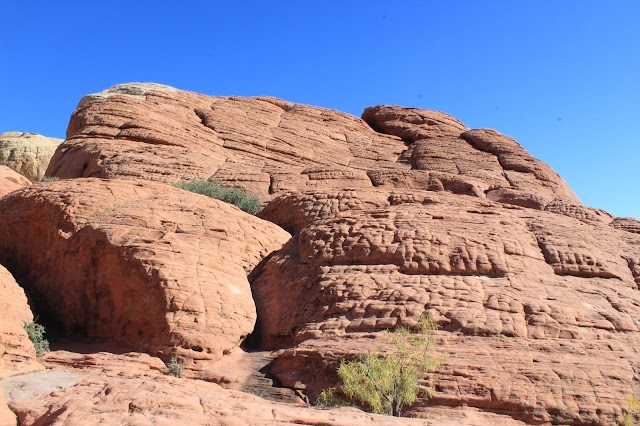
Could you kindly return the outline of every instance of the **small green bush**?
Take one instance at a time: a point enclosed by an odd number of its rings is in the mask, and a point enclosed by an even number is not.
[[[217,199],[234,205],[246,212],[255,215],[261,208],[261,202],[257,197],[250,194],[243,188],[228,188],[224,186],[217,180],[210,181],[206,180],[197,180],[193,181],[181,181],[173,185],[178,188]]]
[[[172,357],[169,363],[166,363],[167,373],[168,374],[178,378],[180,378],[184,369],[184,363],[182,363],[179,359],[178,355],[174,355],[176,356]]]
[[[31,342],[33,343],[37,356],[41,356],[50,351],[49,344],[48,340],[44,338],[45,330],[44,326],[35,322],[31,322],[29,323],[24,323],[24,328]]]
[[[640,401],[634,397],[629,397],[627,400],[628,407],[623,412],[622,418],[617,421],[618,426],[635,426],[638,424],[634,421],[640,413]]]
[[[55,182],[60,180],[60,178],[59,177],[51,176],[43,176],[40,180],[40,182]]]
[[[420,387],[419,383],[428,371],[440,366],[441,361],[432,354],[435,343],[434,336],[437,325],[423,316],[415,329],[399,328],[387,335],[395,350],[387,354],[373,352],[358,355],[357,359],[350,361],[343,360],[338,369],[338,375],[344,384],[337,390],[351,401],[358,403],[378,414],[401,416],[404,405],[412,405],[420,393],[432,398],[432,392],[428,388]],[[338,397],[335,389],[328,389],[323,392],[318,399],[321,405],[334,404]]]

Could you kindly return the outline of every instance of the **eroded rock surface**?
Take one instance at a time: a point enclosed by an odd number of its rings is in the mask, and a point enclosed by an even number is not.
[[[335,373],[339,360],[374,348],[385,348],[379,332],[402,325],[411,327],[424,312],[441,325],[439,350],[444,354],[444,367],[425,379],[437,390],[435,402],[447,405],[464,404],[497,412],[510,412],[513,417],[528,422],[570,422],[574,424],[610,424],[620,413],[626,397],[636,392],[640,311],[640,295],[637,284],[638,269],[629,266],[639,255],[640,240],[603,222],[525,208],[446,193],[399,189],[362,191],[345,189],[341,191],[312,191],[278,196],[259,215],[293,232],[294,238],[268,261],[254,284],[264,347],[287,348],[278,359],[273,373],[289,386],[298,387],[312,395],[338,382]]]
[[[0,265],[0,377],[7,376],[43,368],[37,361],[34,347],[24,329],[24,325],[33,321],[33,315],[29,307],[24,291],[16,282],[13,277],[5,268]]]
[[[190,378],[213,380],[243,390],[257,359],[237,357],[239,343],[251,330],[256,317],[246,276],[250,271],[259,320],[253,338],[262,349],[275,349],[275,362],[266,369],[282,384],[314,399],[322,389],[339,384],[336,369],[341,360],[370,350],[391,351],[383,331],[402,325],[411,327],[424,313],[441,325],[436,337],[444,367],[425,376],[423,383],[436,391],[434,400],[420,399],[408,415],[444,413],[435,424],[549,424],[610,425],[620,415],[628,397],[637,394],[640,334],[640,227],[635,219],[616,218],[604,211],[583,205],[561,177],[512,139],[491,129],[472,129],[442,112],[390,106],[369,107],[360,119],[347,114],[270,98],[210,97],[155,84],[132,83],[83,98],[70,121],[67,135],[46,172],[64,178],[101,177],[112,181],[76,179],[22,189],[0,200],[0,260],[64,328],[111,339],[164,357],[177,352],[184,358],[212,361],[229,354],[221,363],[188,369],[186,382],[160,376],[161,364],[143,357],[118,359],[135,365],[135,378],[119,371],[119,362],[108,362],[98,378],[93,372],[66,389],[35,403],[12,400],[11,405],[28,421],[95,422],[133,422],[148,418],[160,423],[186,419],[197,425],[206,417],[220,424],[376,424],[379,418],[350,410],[319,412],[261,402]],[[215,178],[258,194],[267,205],[259,216],[283,228],[242,214],[226,205],[149,181],[172,182],[193,178]],[[105,363],[102,356],[51,356],[52,368],[82,368]]]
[[[395,161],[406,147],[401,140],[374,132],[364,121],[350,115],[326,109],[288,103],[274,98],[213,97],[151,85],[137,85],[135,92],[118,86],[84,99],[72,116],[67,133],[67,139],[52,161],[47,173],[62,177],[132,177],[173,183],[179,179],[215,177],[229,184],[242,186],[264,199],[270,198],[271,194],[291,189],[340,186],[372,187],[366,170],[373,167],[409,168]]]
[[[393,187],[416,188],[458,193],[542,210],[557,198],[574,205],[582,205],[569,187],[549,166],[531,156],[515,141],[493,130],[471,130],[458,120],[441,112],[400,107],[384,106],[368,108],[361,119],[337,111],[291,103],[274,98],[211,97],[153,84],[134,83],[112,87],[103,92],[83,98],[70,121],[66,140],[51,162],[48,174],[65,178],[86,177],[112,178],[117,177],[139,178],[173,183],[179,179],[216,178],[230,185],[242,186],[267,201],[281,192],[314,189]]]
[[[32,183],[23,176],[11,169],[6,166],[0,166],[0,197],[1,197],[11,192],[29,185]]]
[[[63,141],[62,139],[47,137],[33,133],[15,132],[8,132],[0,134],[0,165],[5,165],[22,175],[33,182],[39,181],[44,175],[50,160],[56,149]]]
[[[237,346],[254,327],[255,311],[247,276],[264,257],[284,244],[291,236],[278,227],[241,211],[234,206],[158,183],[91,179],[76,179],[35,185],[8,195],[0,201],[0,260],[26,289],[44,321],[69,333],[112,338],[137,350],[168,356],[175,353],[190,359],[218,359],[224,352]]]

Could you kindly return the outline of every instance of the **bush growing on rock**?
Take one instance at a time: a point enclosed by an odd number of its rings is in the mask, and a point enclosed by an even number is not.
[[[261,205],[260,201],[257,197],[250,194],[243,188],[228,188],[224,186],[217,180],[210,181],[206,180],[197,180],[193,181],[181,181],[173,185],[178,188],[217,199],[234,205],[246,212],[255,215],[261,209]]]
[[[51,176],[43,176],[40,180],[40,182],[55,182],[60,180],[60,178],[59,177]]]
[[[24,328],[31,342],[33,343],[37,356],[41,356],[50,351],[49,344],[48,340],[44,338],[45,330],[44,326],[35,322],[24,323]]]
[[[440,366],[441,361],[432,354],[435,344],[434,333],[438,325],[422,316],[416,327],[412,329],[403,327],[387,334],[394,348],[393,352],[385,355],[374,352],[359,354],[356,360],[348,361],[343,360],[338,369],[338,374],[343,383],[339,389],[331,388],[322,392],[318,399],[319,405],[342,405],[338,392],[349,400],[369,408],[376,413],[400,417],[404,406],[413,404],[420,393],[432,398],[433,392],[429,389],[418,385],[427,372]]]
[[[627,401],[628,403],[628,407],[623,413],[622,418],[616,423],[621,426],[635,426],[638,424],[634,421],[640,413],[640,401],[634,397],[629,397]]]
[[[167,373],[168,374],[178,378],[180,378],[184,369],[184,363],[182,363],[179,359],[178,355],[174,355],[176,356],[172,357],[169,363],[166,363]]]

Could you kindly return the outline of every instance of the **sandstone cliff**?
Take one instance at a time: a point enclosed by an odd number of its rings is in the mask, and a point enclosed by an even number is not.
[[[174,353],[192,361],[189,376],[213,380],[212,363],[232,352],[256,326],[247,344],[251,350],[276,350],[269,372],[277,382],[313,400],[322,389],[338,384],[336,368],[340,361],[371,349],[387,350],[383,330],[413,325],[423,313],[441,325],[436,338],[445,365],[423,379],[435,392],[434,400],[420,400],[406,414],[430,417],[432,424],[611,424],[620,415],[628,397],[637,393],[640,333],[640,220],[613,217],[605,211],[583,205],[561,177],[511,138],[491,129],[472,129],[442,112],[392,106],[367,108],[361,117],[271,98],[210,97],[160,85],[136,83],[118,86],[82,99],[71,118],[66,139],[54,154],[46,173],[68,180],[20,189],[0,199],[0,261],[33,297],[35,307],[56,321],[64,331],[115,340],[135,350],[166,358]],[[135,421],[137,413],[169,420],[175,407],[210,414],[214,404],[231,405],[262,424],[357,424],[365,418],[344,410],[313,420],[294,409],[270,419],[249,416],[251,402],[234,403],[210,384],[162,380],[153,386],[132,374],[119,372],[112,379],[81,379],[69,389],[28,410],[27,403],[9,402],[26,419],[43,419],[61,410],[72,410],[80,420],[84,413],[113,412],[113,417],[95,417],[109,422]],[[215,178],[258,194],[265,205],[258,219],[218,202],[163,185],[190,178]],[[150,412],[149,404],[125,392],[113,401],[105,390],[130,386],[171,399],[171,410]],[[191,402],[170,395],[181,387],[200,398]],[[125,404],[139,407],[129,414],[108,408]],[[101,388],[106,393],[87,405],[81,394],[96,395]]]

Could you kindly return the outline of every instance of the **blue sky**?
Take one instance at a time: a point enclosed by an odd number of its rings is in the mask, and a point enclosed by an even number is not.
[[[585,204],[605,209],[616,215],[640,218],[640,200],[638,196],[640,145],[635,130],[640,120],[640,3],[636,0],[606,2],[593,0],[533,1],[430,1],[215,1],[81,1],[1,0],[0,15],[0,132],[14,130],[64,137],[69,117],[81,96],[127,81],[153,81],[212,95],[272,95],[296,102],[338,109],[359,116],[366,106],[392,104],[442,110],[460,119],[472,128],[491,127],[515,138],[534,155],[550,164],[563,176]]]

